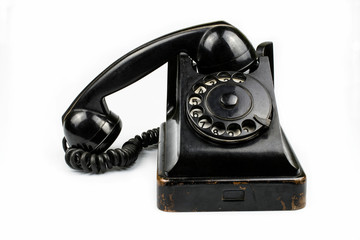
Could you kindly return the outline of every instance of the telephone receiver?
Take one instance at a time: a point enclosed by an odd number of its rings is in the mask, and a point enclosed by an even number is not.
[[[280,127],[273,87],[274,70],[273,55],[273,44],[269,42],[261,43],[255,50],[247,38],[235,27],[222,21],[187,28],[171,33],[151,41],[135,49],[117,60],[96,77],[77,97],[62,116],[62,122],[65,136],[63,142],[66,163],[73,169],[94,173],[102,173],[114,167],[125,168],[130,166],[134,163],[142,149],[150,145],[159,144],[157,180],[158,184],[158,208],[165,211],[285,210],[298,209],[305,207],[306,176]],[[132,84],[166,63],[168,63],[168,93],[166,122],[159,128],[151,129],[129,140],[120,148],[107,150],[118,136],[122,128],[122,123],[119,117],[108,109],[105,97]]]

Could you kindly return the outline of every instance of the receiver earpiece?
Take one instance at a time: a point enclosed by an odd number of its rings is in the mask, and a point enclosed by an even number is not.
[[[255,50],[246,37],[237,29],[231,26],[218,26],[208,30],[200,40],[197,56],[197,64],[199,72],[206,74],[219,71],[246,71],[256,60],[256,55]]]

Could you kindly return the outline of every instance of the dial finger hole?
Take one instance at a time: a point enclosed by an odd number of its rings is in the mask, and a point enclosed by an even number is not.
[[[256,127],[256,125],[254,121],[249,119],[246,120],[242,122],[242,127],[243,131],[247,133],[251,133],[251,132],[255,131]]]
[[[226,82],[230,80],[231,79],[231,75],[227,72],[219,72],[217,76],[219,81],[224,82]]]
[[[242,83],[246,81],[246,76],[241,72],[237,72],[232,75],[232,80],[237,83]]]
[[[202,94],[206,92],[206,88],[205,86],[201,84],[197,84],[196,86],[195,84],[194,91],[196,94]]]
[[[215,122],[217,123],[214,123],[211,129],[211,132],[215,135],[223,135],[225,132],[225,128],[224,124],[220,122]]]
[[[190,116],[196,118],[201,117],[203,115],[203,111],[202,108],[197,106],[198,107],[193,107],[191,111],[190,112]]]
[[[213,76],[209,76],[205,77],[204,81],[205,85],[210,86],[212,86],[216,84],[217,83],[217,79]]]
[[[227,134],[231,137],[235,137],[240,135],[241,133],[241,129],[239,125],[235,123],[230,124],[227,128]]]
[[[198,122],[198,125],[202,128],[206,129],[210,127],[212,124],[212,120],[211,118],[207,116],[204,116],[200,118]]]
[[[191,96],[189,99],[189,104],[192,105],[199,105],[202,101],[200,97],[201,96]]]

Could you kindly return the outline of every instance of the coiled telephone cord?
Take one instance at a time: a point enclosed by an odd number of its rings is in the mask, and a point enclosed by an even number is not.
[[[68,166],[74,169],[83,171],[87,173],[103,173],[110,169],[114,167],[119,167],[123,168],[131,166],[136,160],[138,156],[142,149],[147,147],[158,143],[159,139],[159,127],[142,133],[141,136],[137,135],[129,140],[123,144],[122,148],[110,149],[103,153],[92,153],[79,148],[68,147],[66,139],[64,137],[62,142],[65,153],[65,160]]]

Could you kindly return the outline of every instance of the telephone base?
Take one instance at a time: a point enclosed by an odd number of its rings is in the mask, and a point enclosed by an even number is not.
[[[222,120],[210,111],[206,114],[204,109],[218,110],[225,109],[221,107],[224,96],[217,96],[217,89],[226,86],[220,81],[211,84],[217,84],[218,88],[203,84],[201,88],[196,88],[199,79],[207,79],[210,75],[201,75],[193,69],[190,58],[185,54],[181,54],[169,62],[167,118],[165,123],[161,125],[159,133],[157,182],[158,196],[158,209],[166,211],[238,211],[271,210],[291,210],[300,209],[305,206],[306,176],[280,125],[274,92],[270,58],[264,55],[259,55],[259,64],[256,70],[246,75],[245,83],[259,86],[249,91],[254,95],[259,94],[257,102],[262,103],[256,106],[271,106],[271,115],[267,118],[272,124],[262,123],[265,127],[255,135],[245,137],[243,141],[235,142],[218,141],[217,134],[211,136],[210,125],[204,124],[215,122],[212,126],[216,128],[221,125]],[[191,115],[191,109],[198,109],[199,113],[213,118],[201,116],[199,120],[199,114]],[[188,96],[193,96],[196,108],[188,106],[191,101]],[[240,131],[240,135],[247,132],[257,132],[254,124],[252,130]],[[246,128],[245,120],[237,125]],[[241,104],[246,105],[246,97],[241,100]],[[250,121],[257,124],[256,115]],[[239,93],[240,98],[248,94]],[[231,141],[235,131],[227,140]],[[225,123],[223,129],[229,129],[232,124],[225,128]],[[245,89],[244,84],[237,87]],[[234,77],[232,81],[242,79]],[[213,73],[218,76],[223,73]],[[205,128],[199,131],[199,126]],[[266,107],[267,114],[270,108]],[[225,113],[218,116],[227,116]],[[204,119],[203,125],[199,124]],[[234,76],[234,72],[229,75]]]

